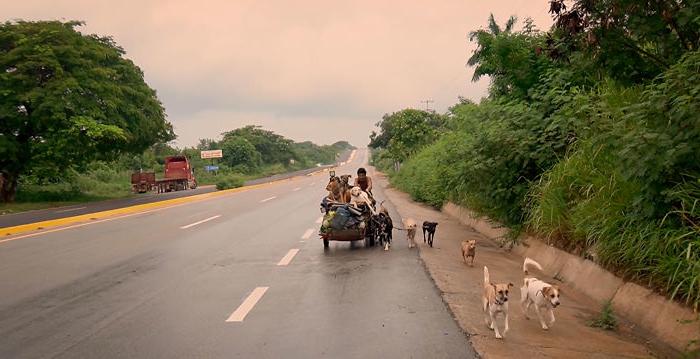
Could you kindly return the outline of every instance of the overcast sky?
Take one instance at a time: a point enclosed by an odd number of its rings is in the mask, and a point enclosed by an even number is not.
[[[503,24],[509,15],[533,18],[538,28],[546,30],[551,24],[547,0],[380,1],[288,0],[283,1],[245,0],[198,1],[154,0],[90,1],[86,0],[0,0],[3,20],[19,19],[32,20],[82,20],[86,22],[83,32],[112,36],[143,71],[147,82],[157,91],[178,136],[177,146],[194,146],[200,138],[218,138],[221,132],[250,124],[257,124],[298,141],[311,140],[322,145],[345,139],[358,146],[367,145],[369,133],[383,114],[409,107],[422,108],[421,100],[432,99],[431,107],[442,113],[461,96],[477,101],[486,94],[487,80],[471,83],[472,70],[464,65],[475,46],[468,42],[468,32],[485,26],[490,12],[494,14],[498,23]]]

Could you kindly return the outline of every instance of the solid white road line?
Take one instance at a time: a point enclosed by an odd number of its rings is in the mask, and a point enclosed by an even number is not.
[[[272,196],[272,197],[267,198],[260,201],[260,203],[262,203],[272,200],[276,198],[276,196]]]
[[[298,191],[302,188],[300,187],[296,187],[298,188],[294,188],[293,191]]]
[[[182,229],[187,229],[194,226],[210,221],[217,218],[221,217],[221,215],[216,215],[194,223],[180,227]]]
[[[317,224],[321,224],[323,221],[323,216],[319,217],[315,222]]]
[[[309,239],[312,234],[313,234],[314,230],[313,228],[309,228],[311,229],[307,229],[307,231],[303,234],[301,238],[304,240],[305,240]]]
[[[229,317],[225,322],[242,322],[247,315],[253,308],[262,297],[269,288],[270,287],[256,287],[253,291],[233,313]]]
[[[299,249],[292,249],[276,264],[279,266],[287,266],[291,262],[294,257],[299,251]]]
[[[66,209],[53,212],[55,213],[63,213],[73,211],[79,210],[87,208],[86,206],[84,206],[82,207]]]

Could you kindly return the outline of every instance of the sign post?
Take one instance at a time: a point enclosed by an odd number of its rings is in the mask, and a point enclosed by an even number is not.
[[[223,154],[221,149],[217,150],[209,150],[201,151],[199,156],[203,159],[211,159],[211,165],[207,166],[205,166],[205,171],[210,172],[214,172],[214,173],[218,172],[219,167],[214,165],[214,158],[222,158]]]

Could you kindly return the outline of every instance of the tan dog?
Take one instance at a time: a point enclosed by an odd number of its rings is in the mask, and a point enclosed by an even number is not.
[[[412,218],[408,218],[403,221],[404,223],[404,227],[407,233],[407,235],[408,245],[409,249],[414,247],[416,246],[415,237],[417,229],[417,223]]]
[[[494,284],[490,282],[488,267],[484,266],[484,291],[482,299],[483,308],[485,315],[485,322],[488,327],[495,332],[495,337],[498,339],[502,339],[509,329],[508,300],[509,290],[513,285],[511,282],[506,284],[502,283]],[[499,330],[496,321],[498,314],[502,314],[504,316],[505,328],[502,336]]]
[[[376,210],[372,207],[372,203],[368,196],[366,192],[362,191],[361,188],[356,186],[351,189],[351,198],[349,203],[359,209],[359,204],[366,204],[372,214],[372,215],[376,215]]]
[[[528,315],[528,311],[531,305],[535,304],[535,310],[543,330],[547,330],[555,321],[554,313],[553,309],[560,305],[560,291],[558,286],[552,285],[533,277],[529,277],[528,268],[533,267],[542,270],[540,264],[529,258],[525,258],[523,266],[524,278],[523,286],[521,288],[521,306],[526,319],[529,319]],[[543,311],[547,313],[549,323],[546,322]]]
[[[465,264],[468,264],[473,267],[474,263],[476,246],[476,240],[465,240],[461,242],[461,244],[462,256],[464,260]],[[467,263],[467,258],[471,258],[471,262]]]
[[[349,183],[349,181],[352,176],[350,175],[341,175],[340,177],[339,188],[341,200],[341,202],[345,203],[349,203],[351,200],[351,186]]]

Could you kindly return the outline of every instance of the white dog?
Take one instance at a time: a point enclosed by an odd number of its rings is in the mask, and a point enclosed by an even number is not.
[[[509,329],[508,302],[509,289],[514,285],[511,283],[492,283],[490,280],[488,268],[484,265],[484,284],[483,282],[484,290],[482,300],[483,309],[485,316],[485,322],[488,327],[495,332],[495,337],[498,339],[502,339]],[[498,314],[503,314],[505,326],[502,336],[499,330],[496,321]]]
[[[540,264],[529,258],[525,258],[523,266],[524,278],[523,286],[521,288],[521,305],[526,319],[529,319],[528,315],[528,311],[531,305],[534,304],[536,313],[540,322],[542,329],[547,330],[555,321],[554,313],[553,309],[560,305],[559,290],[558,286],[552,285],[533,277],[529,277],[528,268],[533,267],[542,270]],[[544,312],[548,315],[549,324],[545,322]]]
[[[350,204],[359,209],[359,204],[366,204],[369,208],[372,214],[372,215],[376,215],[376,210],[372,207],[372,203],[368,196],[366,192],[362,191],[361,187],[355,186],[350,191],[351,196],[350,199]]]
[[[417,223],[412,218],[408,218],[404,220],[403,219],[404,227],[407,233],[406,236],[408,241],[408,245],[409,249],[414,247],[416,246],[415,237],[417,229]]]

